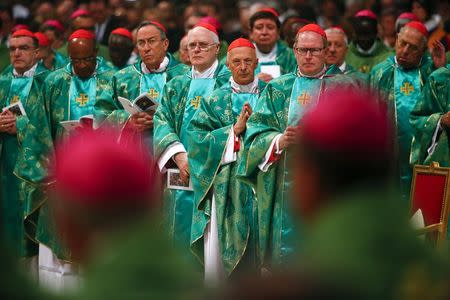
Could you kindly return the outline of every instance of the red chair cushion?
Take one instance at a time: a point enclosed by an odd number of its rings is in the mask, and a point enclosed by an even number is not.
[[[445,187],[447,178],[443,175],[422,174],[418,173],[416,176],[415,186],[412,204],[412,212],[415,213],[420,208],[424,217],[425,224],[426,226],[438,223],[441,221],[441,217],[443,206]]]

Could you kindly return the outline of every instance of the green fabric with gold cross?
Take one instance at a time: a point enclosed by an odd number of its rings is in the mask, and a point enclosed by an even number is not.
[[[40,94],[48,72],[37,73],[27,82],[24,82],[25,86],[20,84],[16,85],[12,84],[15,79],[24,79],[28,81],[28,78],[14,78],[12,71],[0,76],[0,106],[4,107],[20,99],[26,114],[16,118],[17,134],[13,135],[6,133],[0,133],[0,147],[1,151],[0,162],[0,198],[2,207],[1,226],[2,234],[6,239],[5,243],[15,256],[26,257],[37,255],[39,247],[35,241],[35,227],[39,210],[43,197],[42,183],[47,165],[46,156],[49,140],[49,132],[46,123],[45,109]]]
[[[159,160],[166,149],[176,142],[182,143],[189,153],[189,146],[185,140],[187,126],[185,116],[185,111],[198,109],[200,103],[206,95],[201,95],[202,99],[196,97],[188,98],[192,80],[191,71],[184,75],[176,76],[165,86],[163,96],[154,117],[154,132],[153,143],[155,160]],[[174,190],[165,189],[164,214],[165,223],[170,237],[179,244],[183,251],[189,251],[191,242],[191,229],[193,202],[193,193],[188,191]],[[219,64],[213,77],[215,81],[213,89],[217,88],[228,82],[231,74],[225,65]],[[204,79],[206,83],[210,83],[208,79]]]
[[[71,63],[65,67],[50,73],[46,80],[47,83],[44,87],[42,94],[44,100],[52,143],[54,144],[64,138],[68,133],[59,122],[76,119],[78,115],[89,113],[93,114],[94,106],[92,105],[89,111],[85,110],[83,104],[87,99],[81,95],[71,100],[78,101],[78,105],[72,105],[70,97],[70,92],[72,80],[74,76]],[[60,240],[54,227],[47,203],[44,203],[41,209],[37,231],[37,240],[52,249],[56,256],[61,259],[70,260],[70,254],[67,249],[60,244]],[[88,99],[89,103],[94,103],[100,95],[108,86],[114,71],[105,65],[102,58],[97,57],[97,66],[94,77],[96,81],[94,94],[96,99]],[[78,107],[83,113],[77,113],[73,111]],[[82,91],[83,94],[89,95],[89,92]]]
[[[413,131],[409,121],[410,114],[420,96],[420,93],[429,76],[435,68],[430,56],[424,56],[419,67],[417,68],[406,70],[397,64],[395,60],[395,56],[391,56],[382,63],[374,67],[370,75],[371,86],[380,89],[383,97],[387,101],[389,109],[396,131],[396,142],[395,144],[398,164],[396,169],[398,174],[399,184],[404,201],[409,201],[410,188],[412,176],[412,170],[409,163],[410,154]]]

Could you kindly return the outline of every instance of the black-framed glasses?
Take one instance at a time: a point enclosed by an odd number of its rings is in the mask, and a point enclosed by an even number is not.
[[[295,47],[294,50],[302,56],[306,56],[308,52],[313,56],[316,56],[320,54],[324,49],[325,48],[311,48],[299,47]]]
[[[96,61],[96,57],[94,56],[90,56],[92,57],[80,58],[70,58],[71,62],[74,64],[78,64],[82,62],[87,63],[91,63],[95,61]]]

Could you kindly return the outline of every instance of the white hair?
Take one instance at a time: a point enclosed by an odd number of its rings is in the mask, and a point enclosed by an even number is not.
[[[345,32],[344,33],[341,29],[335,28],[329,28],[325,30],[326,35],[334,33],[339,33],[343,35],[344,37],[345,46],[346,45],[348,45],[348,38]]]
[[[219,39],[217,35],[211,31],[203,27],[199,26],[200,27],[195,27],[188,31],[187,37],[188,41],[189,44],[190,40],[190,37],[194,31],[198,31],[200,30],[207,31],[210,35],[212,39],[214,44],[219,44]]]

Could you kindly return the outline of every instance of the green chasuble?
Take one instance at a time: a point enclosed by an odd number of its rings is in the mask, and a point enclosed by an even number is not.
[[[367,54],[361,53],[356,47],[355,43],[351,43],[346,56],[345,61],[356,69],[360,72],[365,73],[370,73],[371,69],[377,64],[382,62],[386,59],[391,55],[392,55],[392,51],[379,40],[377,39],[375,42],[375,46],[371,52]]]
[[[204,233],[207,225],[210,221],[212,200],[214,194],[216,211],[219,242],[222,263],[228,275],[241,263],[246,267],[256,267],[256,239],[257,229],[255,220],[256,206],[252,188],[236,177],[238,162],[244,147],[237,153],[236,161],[225,164],[222,161],[231,129],[236,122],[245,102],[254,107],[258,98],[258,94],[240,93],[232,93],[230,84],[226,84],[215,90],[210,96],[200,103],[200,106],[188,127],[189,135],[189,166],[191,173],[194,191],[194,206],[191,237],[193,251],[203,263],[204,245]]]
[[[372,87],[379,89],[387,100],[390,113],[396,129],[397,138],[396,151],[398,164],[397,169],[402,197],[405,201],[409,201],[410,188],[412,176],[412,170],[409,163],[411,142],[413,134],[413,130],[409,122],[410,114],[420,96],[424,84],[434,68],[433,62],[429,56],[423,56],[420,67],[412,70],[404,70],[395,62],[395,56],[391,56],[383,62],[374,67],[370,74],[370,80]]]
[[[292,185],[291,173],[288,166],[292,164],[292,154],[289,149],[282,152],[280,160],[276,161],[264,172],[260,171],[259,164],[263,162],[267,151],[276,136],[283,133],[288,125],[296,126],[309,103],[317,101],[323,91],[335,85],[352,84],[359,84],[349,77],[342,74],[338,68],[332,65],[322,79],[314,78],[300,77],[295,73],[289,73],[269,82],[259,99],[247,124],[244,150],[238,168],[238,175],[243,177],[250,181],[255,187],[258,206],[259,246],[261,264],[277,264],[284,263],[292,253],[294,245],[293,236],[293,228],[290,215],[290,196]]]
[[[436,133],[437,125],[441,117],[445,114],[450,111],[450,88],[449,84],[450,80],[450,64],[446,67],[442,67],[435,71],[429,76],[428,80],[416,105],[411,114],[410,120],[411,124],[414,129],[414,135],[411,150],[411,164],[424,164],[428,165],[432,162],[439,162],[442,167],[450,167],[450,132],[440,128]]]
[[[102,91],[106,89],[114,72],[102,63],[103,58],[97,58],[97,66],[94,76],[83,80],[73,74],[71,62],[65,67],[50,73],[46,80],[47,84],[44,86],[42,98],[44,98],[50,130],[51,138],[54,144],[68,134],[60,123],[62,121],[75,120],[84,115],[94,114],[94,105]],[[61,246],[54,230],[51,217],[49,213],[48,207],[45,203],[41,209],[37,232],[37,240],[52,249],[52,250],[58,258],[70,260],[70,254]]]
[[[43,196],[39,184],[43,179],[45,164],[44,159],[48,143],[48,128],[45,121],[45,111],[44,104],[39,96],[48,72],[37,73],[32,77],[15,77],[12,72],[0,76],[0,103],[2,108],[20,100],[27,115],[16,117],[17,135],[12,135],[5,133],[0,133],[0,147],[1,151],[0,162],[0,170],[1,192],[0,196],[2,208],[1,223],[2,234],[6,239],[6,243],[17,256],[24,257],[35,256],[38,252],[38,248],[35,242],[35,225],[38,209]],[[44,123],[39,121],[43,119]]]
[[[41,60],[39,65],[38,66],[40,69],[45,70],[53,71],[61,68],[66,66],[69,62],[69,59],[58,52],[54,52],[54,56],[55,54],[52,64],[52,68],[50,69],[47,68],[44,64],[42,60]]]
[[[142,93],[147,92],[158,101],[161,99],[164,85],[174,77],[186,73],[189,69],[189,67],[175,60],[171,54],[167,54],[169,62],[166,72],[145,74],[142,73],[141,65],[142,61],[140,59],[134,64],[116,72],[111,79],[111,84],[105,89],[95,105],[96,109],[95,114],[96,123],[99,124],[104,121],[114,126],[123,127],[130,114],[124,110],[118,99],[119,95],[132,101]]]
[[[212,93],[213,90],[228,82],[231,75],[230,71],[223,65],[219,64],[212,79],[192,79],[191,72],[173,78],[164,88],[164,92],[162,98],[154,117],[154,133],[153,142],[155,159],[159,161],[167,148],[176,142],[181,143],[188,153],[190,148],[187,141],[187,128],[193,115],[198,108],[201,101]],[[168,227],[169,234],[179,245],[183,249],[189,249],[191,242],[191,227],[193,207],[193,191],[165,189],[165,220]]]

